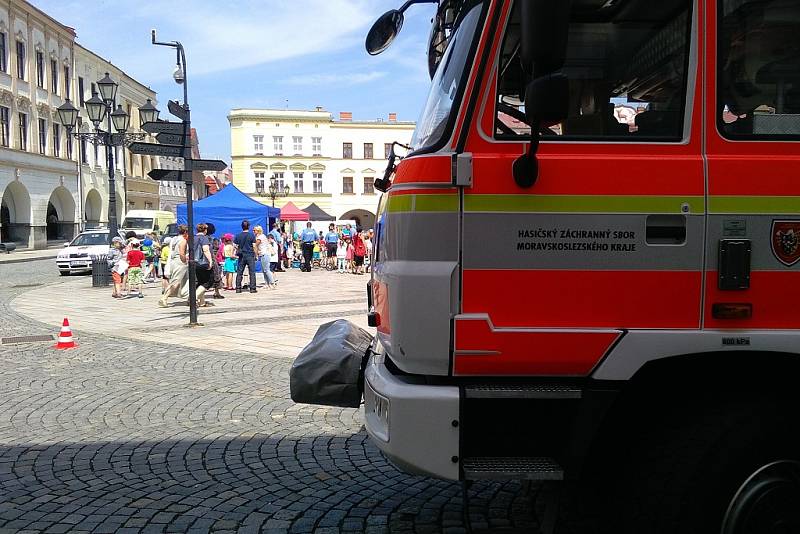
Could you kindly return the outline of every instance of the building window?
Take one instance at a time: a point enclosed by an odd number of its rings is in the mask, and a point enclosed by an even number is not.
[[[10,109],[4,106],[0,106],[0,143],[4,147],[9,147],[10,118]]]
[[[39,147],[39,154],[46,154],[47,134],[47,127],[45,119],[38,119],[38,125]]]
[[[303,182],[304,172],[294,172],[294,193],[303,193]]]
[[[353,177],[343,177],[343,184],[342,193],[345,194],[352,194],[354,193],[353,186]]]
[[[322,193],[322,173],[316,172],[312,174],[313,182],[312,180],[313,188],[313,193]]]
[[[293,150],[295,155],[301,155],[302,153],[302,136],[294,136],[292,137],[293,143]]]
[[[321,137],[312,137],[312,150],[313,156],[320,156],[322,155],[321,146]]]
[[[66,153],[67,159],[72,160],[73,158],[73,140],[69,133],[66,136]]]
[[[151,202],[145,202],[144,205],[146,210],[152,210],[153,208],[153,203]]]
[[[363,159],[373,159],[373,144],[371,143],[364,143],[364,155]]]
[[[78,79],[78,83],[79,101],[81,107],[83,107],[85,102],[84,91],[84,81],[83,77],[79,77]]]
[[[54,122],[53,127],[53,132],[52,149],[54,157],[60,157],[60,125]]]
[[[283,137],[281,136],[273,136],[273,138],[274,152],[276,156],[280,156],[283,155]]]
[[[28,119],[26,113],[18,113],[19,131],[19,148],[22,150],[28,150]]]
[[[374,177],[364,177],[363,192],[365,194],[374,194]]]
[[[36,61],[36,80],[38,88],[44,88],[44,56],[42,52],[38,51],[35,53]]]
[[[352,148],[352,143],[346,142],[344,143],[343,144],[343,159],[352,159],[353,155]]]
[[[0,71],[7,73],[7,42],[5,33],[0,33]]]
[[[273,173],[273,178],[275,178],[277,190],[279,191],[283,191],[284,187],[284,173],[282,172],[277,172]]]
[[[265,173],[257,170],[254,174],[255,191],[259,190],[264,191],[265,189]]]
[[[71,87],[70,70],[68,66],[64,66],[64,97],[67,99],[71,97],[71,93],[70,89]]]
[[[86,139],[81,138],[80,141],[80,147],[79,145],[81,163],[88,165],[87,143]]]
[[[98,144],[93,144],[94,165],[96,166],[100,166],[99,155],[99,149]],[[119,158],[117,158],[117,161],[119,161]]]
[[[58,64],[57,60],[53,59],[50,63],[51,63],[51,87],[53,95],[58,93],[58,79],[59,81],[58,72]]]
[[[254,151],[257,154],[263,154],[264,148],[264,135],[253,135],[253,139]]]
[[[25,43],[21,41],[16,41],[16,53],[17,73],[17,77],[22,80],[25,80],[26,69],[25,68]]]
[[[392,148],[392,143],[384,143],[384,159],[389,159]]]

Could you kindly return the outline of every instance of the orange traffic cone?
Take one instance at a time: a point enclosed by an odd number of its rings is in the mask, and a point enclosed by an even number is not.
[[[67,349],[74,348],[77,346],[74,341],[68,319],[65,317],[62,325],[61,330],[58,336],[58,341],[54,348],[59,350],[63,349]]]

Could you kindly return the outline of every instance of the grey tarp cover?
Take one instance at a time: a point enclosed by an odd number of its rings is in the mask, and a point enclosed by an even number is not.
[[[311,342],[303,349],[293,363],[289,373],[291,398],[293,402],[355,408],[360,406],[363,387],[362,365],[373,337],[368,332],[348,321],[341,319],[320,326]]]

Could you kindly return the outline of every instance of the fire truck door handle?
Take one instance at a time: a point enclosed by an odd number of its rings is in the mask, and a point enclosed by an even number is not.
[[[686,216],[682,215],[652,215],[647,217],[646,228],[646,243],[649,245],[682,245],[686,243],[687,232],[686,223]]]

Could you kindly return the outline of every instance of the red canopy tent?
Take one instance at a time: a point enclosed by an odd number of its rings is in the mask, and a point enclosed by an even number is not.
[[[299,209],[299,208],[290,201],[280,209],[280,220],[285,221],[306,221],[310,219],[310,217],[308,213]]]

